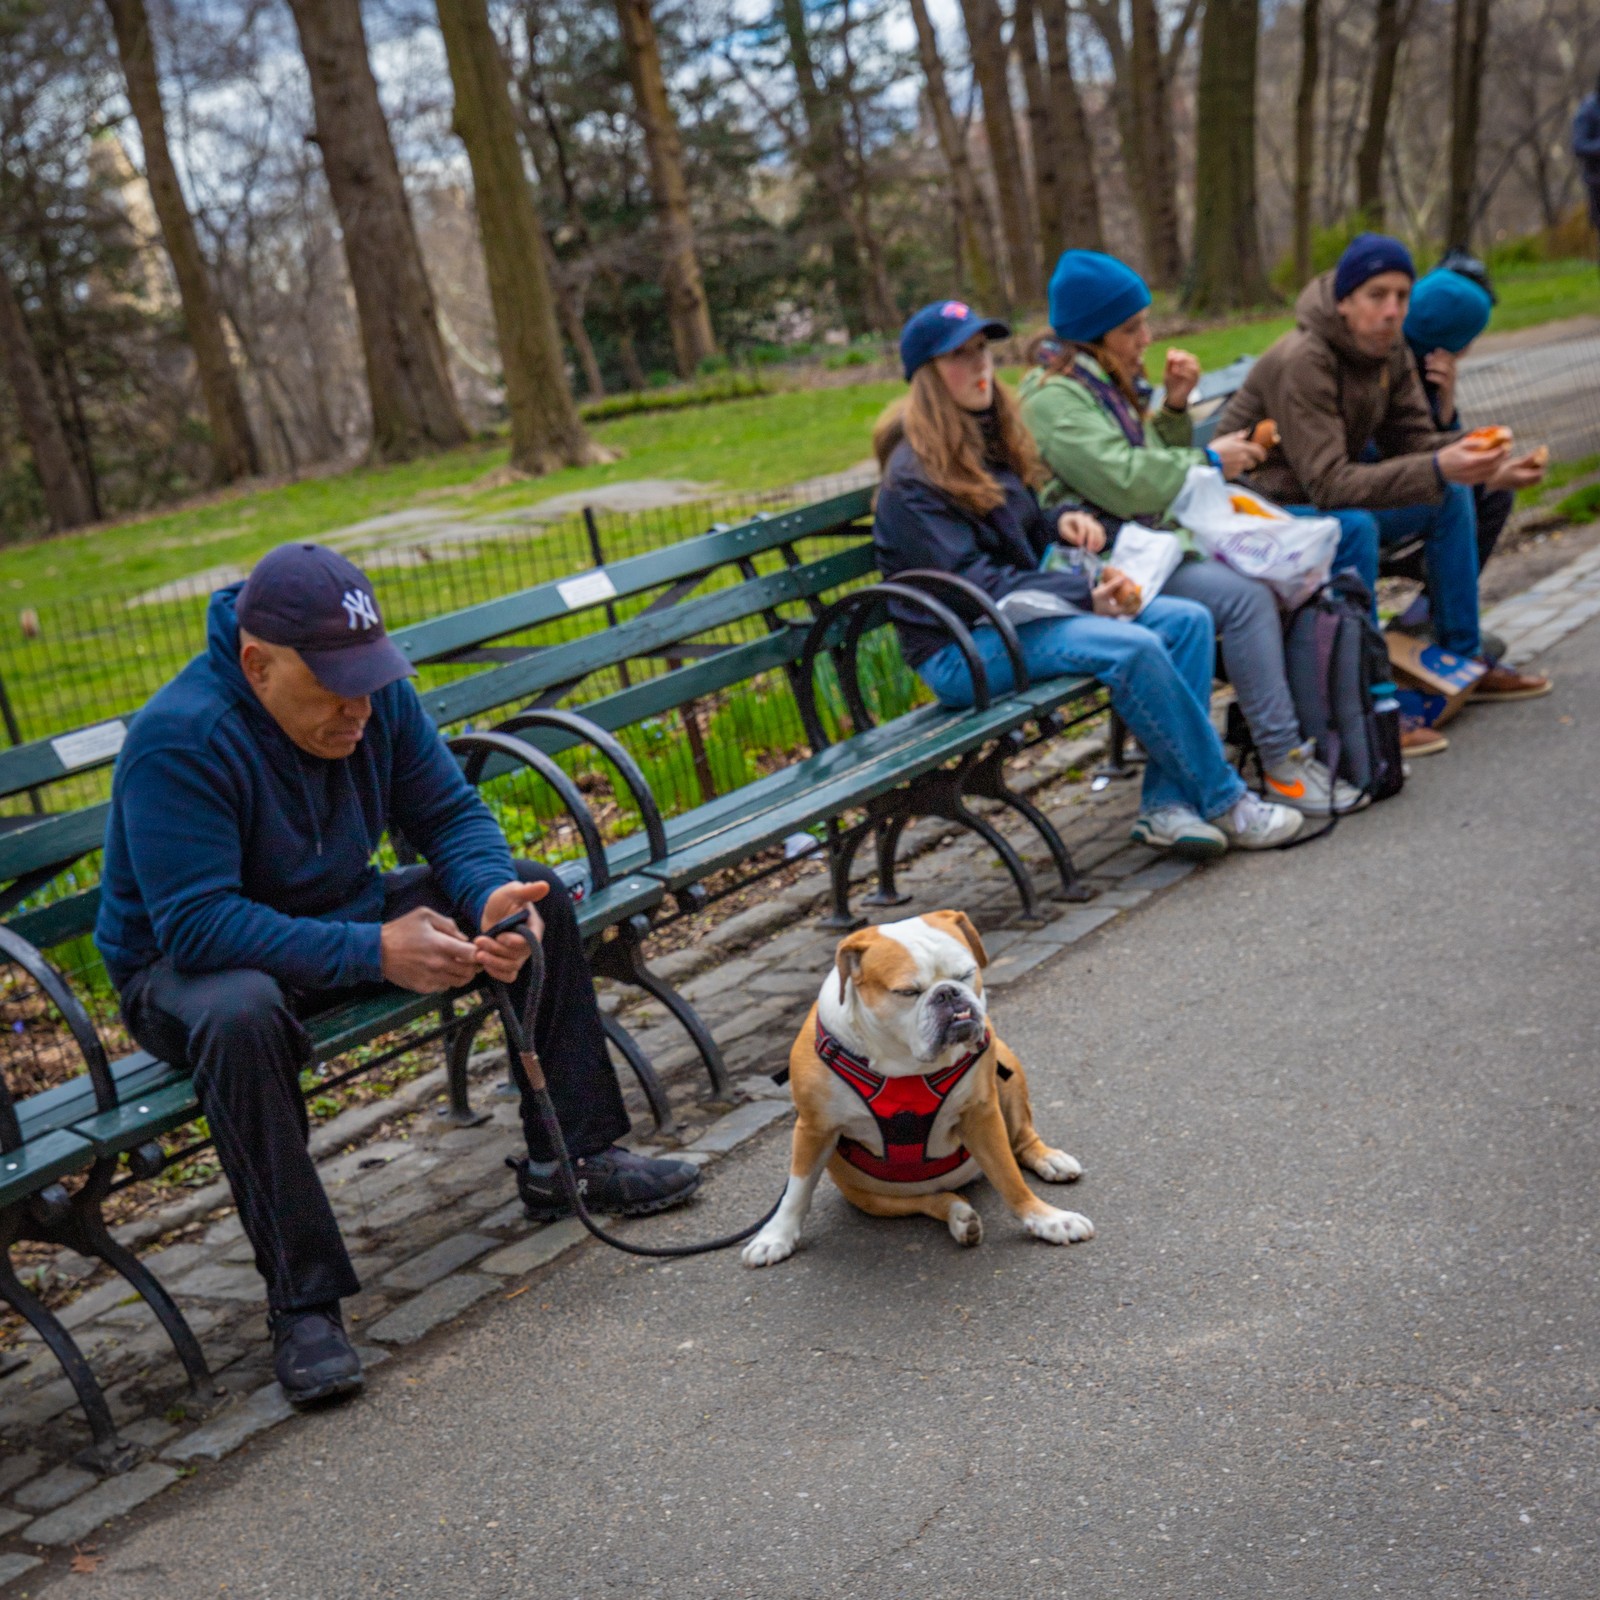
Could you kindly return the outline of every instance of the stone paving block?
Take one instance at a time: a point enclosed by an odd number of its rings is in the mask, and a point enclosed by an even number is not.
[[[218,1460],[231,1453],[248,1439],[285,1420],[293,1414],[293,1408],[276,1381],[257,1389],[186,1436],[167,1446],[161,1453],[163,1460],[182,1464],[198,1460]]]
[[[1059,952],[1062,946],[1059,942],[1035,938],[1023,940],[998,961],[991,966],[985,974],[985,988],[1003,987],[1032,970],[1043,961]]]
[[[1041,929],[1033,936],[1035,940],[1060,945],[1074,942],[1120,914],[1120,908],[1097,901],[1075,909],[1066,916]]]
[[[125,1515],[175,1482],[180,1476],[175,1468],[161,1463],[147,1463],[126,1474],[106,1480],[76,1500],[32,1524],[25,1536],[34,1544],[56,1546],[77,1543],[111,1518]]]
[[[724,962],[697,976],[683,986],[684,996],[697,1006],[714,997],[738,990],[765,968],[774,953],[770,946],[763,946],[758,959],[743,957]]]
[[[1135,908],[1150,898],[1153,890],[1124,887],[1119,887],[1102,892],[1096,896],[1095,904],[1112,909],[1123,910]],[[1124,883],[1132,883],[1131,878]]]
[[[497,1232],[512,1230],[526,1230],[534,1225],[526,1218],[521,1199],[513,1199],[482,1219],[480,1226],[485,1229]]]
[[[815,970],[799,970],[781,968],[761,973],[750,981],[749,989],[764,996],[800,996],[813,997],[820,984],[820,976]]]
[[[20,1553],[0,1553],[0,1589],[42,1565],[41,1558]]]
[[[717,1121],[689,1148],[694,1153],[711,1155],[726,1153],[786,1115],[791,1108],[787,1101],[762,1099],[747,1103]]]
[[[7,1493],[36,1474],[41,1463],[41,1458],[36,1451],[21,1451],[0,1458],[0,1496]]]
[[[380,1281],[387,1287],[410,1290],[424,1289],[494,1248],[498,1241],[480,1234],[467,1232],[449,1237],[386,1273]]]
[[[121,1428],[122,1436],[130,1442],[154,1449],[171,1439],[179,1431],[177,1426],[158,1416],[147,1416],[131,1422]]]
[[[35,1512],[52,1511],[94,1485],[98,1480],[92,1472],[67,1464],[63,1464],[44,1476],[26,1485],[13,1496],[15,1503],[27,1510]]]
[[[575,1216],[545,1226],[527,1237],[497,1251],[481,1262],[481,1270],[505,1277],[521,1276],[546,1264],[588,1237],[587,1230]]]
[[[10,1536],[28,1525],[30,1518],[26,1513],[13,1511],[0,1506],[0,1537]]]
[[[442,1323],[456,1316],[497,1287],[496,1280],[479,1274],[462,1272],[439,1281],[367,1330],[369,1337],[383,1343],[400,1344],[411,1343]]]
[[[213,1262],[194,1271],[170,1286],[172,1293],[177,1297],[227,1300],[248,1303],[265,1300],[265,1285],[259,1274],[251,1267],[229,1265]]]
[[[136,1291],[119,1275],[115,1275],[81,1296],[59,1314],[59,1321],[70,1330],[75,1330],[125,1301],[137,1299]]]
[[[1163,889],[1185,878],[1195,871],[1198,863],[1169,856],[1155,861],[1123,881],[1123,887],[1154,890]]]

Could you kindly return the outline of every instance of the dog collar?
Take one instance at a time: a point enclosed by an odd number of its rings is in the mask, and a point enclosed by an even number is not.
[[[857,1075],[869,1081],[874,1087],[881,1088],[887,1081],[886,1076],[873,1071],[868,1059],[851,1051],[825,1029],[819,1019],[816,1029],[816,1051],[821,1060],[841,1076]],[[899,1076],[954,1082],[988,1050],[992,1043],[992,1031],[986,1026],[984,1036],[977,1047],[951,1065],[924,1074]]]

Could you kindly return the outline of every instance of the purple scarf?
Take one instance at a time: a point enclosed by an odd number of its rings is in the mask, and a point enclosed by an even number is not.
[[[1113,382],[1096,376],[1080,363],[1074,362],[1069,375],[1089,389],[1104,409],[1108,411],[1117,422],[1128,441],[1133,447],[1143,447],[1146,441],[1142,420],[1120,388]]]

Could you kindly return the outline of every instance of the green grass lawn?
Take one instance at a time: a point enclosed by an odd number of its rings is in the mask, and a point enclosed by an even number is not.
[[[279,541],[317,536],[359,520],[422,504],[471,513],[506,509],[609,483],[644,478],[686,479],[734,492],[773,488],[844,470],[869,455],[871,422],[902,386],[896,381],[793,391],[688,410],[648,413],[597,425],[593,434],[621,455],[612,463],[499,486],[482,484],[507,458],[503,443],[485,443],[402,465],[365,468],[277,487],[220,496],[208,503],[0,551],[0,630],[9,628],[21,607],[53,607],[89,595],[130,595],[193,573],[228,564],[245,566]],[[1502,273],[1494,331],[1600,311],[1600,276],[1591,263],[1569,261]],[[1293,323],[1287,314],[1187,334],[1173,341],[1194,352],[1208,369],[1262,350]],[[1149,369],[1159,375],[1165,345],[1152,349]]]

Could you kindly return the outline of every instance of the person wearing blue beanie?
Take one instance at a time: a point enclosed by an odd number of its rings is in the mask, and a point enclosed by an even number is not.
[[[1152,294],[1138,273],[1114,257],[1092,250],[1072,249],[1060,256],[1048,288],[1049,319],[1054,333],[1063,341],[1091,345],[1150,306]]]
[[[1217,421],[1219,431],[1251,427],[1270,417],[1282,441],[1250,477],[1251,486],[1295,514],[1335,517],[1342,529],[1334,570],[1355,569],[1375,603],[1381,552],[1422,542],[1435,641],[1446,651],[1473,659],[1486,655],[1479,619],[1477,509],[1474,489],[1516,466],[1507,447],[1482,448],[1436,420],[1403,331],[1415,281],[1414,265],[1403,243],[1383,235],[1362,234],[1350,243],[1335,269],[1311,280],[1295,304],[1297,326],[1258,358]],[[1475,700],[1511,701],[1549,693],[1549,679],[1492,660],[1474,690]],[[1447,741],[1429,727],[1402,728],[1402,749],[1411,756],[1444,749]]]

